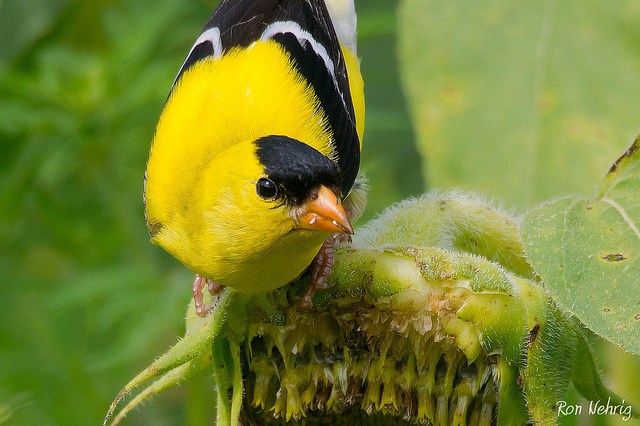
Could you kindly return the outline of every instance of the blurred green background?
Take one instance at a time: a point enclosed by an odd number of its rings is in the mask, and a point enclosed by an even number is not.
[[[142,182],[149,145],[168,90],[185,56],[214,7],[216,0],[0,0],[0,353],[0,423],[20,425],[63,425],[100,424],[111,400],[125,383],[183,335],[185,306],[190,302],[192,273],[149,241],[142,207]],[[369,206],[363,222],[393,203],[432,187],[466,186],[505,200],[504,204],[522,211],[547,198],[591,189],[612,161],[628,146],[640,125],[638,1],[629,1],[603,11],[593,0],[580,19],[568,18],[570,11],[533,3],[519,9],[507,2],[489,1],[471,6],[466,2],[405,1],[355,0],[359,18],[359,49],[368,105],[362,166],[370,180]],[[205,379],[171,390],[129,417],[129,424],[206,424],[212,405]],[[602,365],[610,365],[608,383],[640,400],[640,362],[611,348],[599,345]],[[590,61],[570,61],[565,54],[575,52],[601,54]],[[596,39],[597,50],[579,41]],[[548,29],[549,15],[558,17],[552,29]],[[607,18],[603,32],[596,24]]]

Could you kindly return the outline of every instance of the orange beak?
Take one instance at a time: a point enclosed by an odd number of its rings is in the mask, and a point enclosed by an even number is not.
[[[297,227],[307,229],[325,231],[337,233],[355,234],[346,213],[339,199],[333,191],[324,186],[320,186],[317,190],[314,190],[304,203],[302,207],[304,213],[301,217],[297,219]]]

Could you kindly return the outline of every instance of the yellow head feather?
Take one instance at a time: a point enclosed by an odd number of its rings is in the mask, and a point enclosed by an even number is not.
[[[168,223],[176,212],[189,206],[194,185],[201,177],[201,170],[213,158],[237,143],[256,140],[266,135],[286,135],[309,145],[326,155],[334,156],[327,124],[316,97],[309,86],[295,71],[287,55],[274,41],[258,42],[246,49],[236,49],[219,58],[205,60],[191,67],[178,82],[164,109],[157,128],[147,167],[147,217],[149,222]]]

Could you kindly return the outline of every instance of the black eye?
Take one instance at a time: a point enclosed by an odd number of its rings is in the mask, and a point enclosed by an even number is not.
[[[269,179],[265,178],[260,178],[256,185],[256,190],[258,195],[262,198],[266,200],[271,200],[276,198],[278,194],[277,187],[274,182]]]

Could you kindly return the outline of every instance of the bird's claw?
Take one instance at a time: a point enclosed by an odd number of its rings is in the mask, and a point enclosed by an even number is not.
[[[328,276],[331,274],[334,263],[334,248],[339,237],[335,235],[331,235],[323,244],[320,250],[314,259],[311,265],[311,279],[308,287],[301,301],[301,306],[304,308],[310,308],[313,306],[312,299],[315,293],[319,291],[326,291],[334,285],[328,285],[326,281]]]
[[[192,288],[193,295],[196,312],[197,315],[204,318],[213,308],[215,304],[204,304],[204,296],[202,291],[206,283],[209,292],[212,296],[216,296],[222,290],[223,286],[212,281],[196,273]]]

